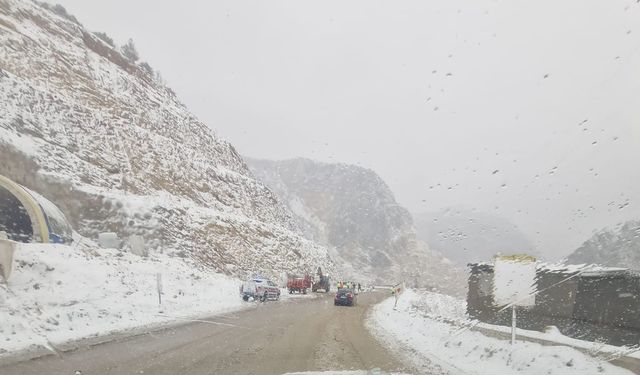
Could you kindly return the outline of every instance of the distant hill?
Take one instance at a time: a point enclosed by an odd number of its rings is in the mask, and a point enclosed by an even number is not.
[[[504,218],[491,214],[461,209],[451,208],[437,212],[431,213],[418,213],[414,214],[415,225],[418,238],[424,241],[433,249],[439,252],[457,264],[463,266],[470,262],[486,261],[491,259],[496,253],[532,253],[532,244],[529,240],[515,225]]]
[[[262,180],[294,214],[297,223],[308,238],[335,250],[335,257],[352,266],[351,274],[380,281],[404,278],[408,281],[425,286],[453,286],[455,280],[465,285],[464,277],[442,256],[431,251],[426,244],[418,240],[410,213],[396,202],[394,195],[384,181],[374,171],[353,165],[317,162],[307,159],[297,159],[278,161],[247,159],[248,164],[258,179]],[[460,284],[453,287],[460,289]]]
[[[640,270],[640,220],[634,220],[618,225],[615,229],[606,228],[599,231],[585,242],[568,257],[568,262],[574,264],[591,263],[609,266],[614,266],[623,267]]]

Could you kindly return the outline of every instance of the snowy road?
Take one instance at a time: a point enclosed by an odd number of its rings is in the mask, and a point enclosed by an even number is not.
[[[411,373],[411,369],[406,369],[370,335],[364,325],[365,316],[371,305],[380,301],[387,295],[382,293],[368,293],[359,295],[358,307],[335,307],[331,297],[293,299],[286,302],[269,302],[244,311],[210,318],[208,322],[196,322],[60,354],[48,356],[0,368],[2,375],[22,374],[73,374],[77,370],[87,374],[278,374],[300,371],[366,369],[379,368],[383,370]]]

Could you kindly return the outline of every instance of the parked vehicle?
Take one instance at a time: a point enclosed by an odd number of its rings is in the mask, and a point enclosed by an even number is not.
[[[334,301],[334,305],[340,305],[355,306],[357,302],[357,297],[353,289],[349,289],[343,288],[344,289],[339,289],[335,296]]]
[[[290,294],[296,292],[304,294],[307,294],[307,290],[312,287],[312,281],[310,275],[305,275],[304,277],[298,276],[292,276],[288,278],[287,283],[287,288]]]
[[[312,291],[314,292],[318,292],[316,291],[322,290],[327,293],[331,292],[330,291],[330,281],[328,276],[327,275],[323,275],[322,271],[320,267],[318,267],[317,274],[318,278],[316,282],[314,284],[313,282]]]
[[[270,299],[273,300],[278,300],[280,297],[280,290],[277,285],[268,279],[254,278],[243,283],[240,287],[240,293],[244,301],[255,300],[260,300],[261,302],[265,302]]]

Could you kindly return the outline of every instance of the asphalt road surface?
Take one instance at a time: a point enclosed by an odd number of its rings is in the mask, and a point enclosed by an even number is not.
[[[195,322],[131,337],[125,337],[91,347],[81,347],[77,350],[38,358],[0,368],[1,375],[58,374],[72,375],[78,371],[84,375],[95,374],[218,374],[222,375],[255,374],[266,375],[300,371],[355,370],[366,370],[377,368],[382,370],[412,373],[409,369],[378,343],[369,333],[363,324],[369,307],[387,297],[386,293],[361,293],[356,307],[342,307],[333,305],[332,295],[312,299],[304,298],[278,302],[257,303],[249,310],[209,318],[201,322]]]

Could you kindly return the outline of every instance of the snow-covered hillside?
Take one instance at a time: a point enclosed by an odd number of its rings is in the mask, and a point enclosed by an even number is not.
[[[342,259],[354,276],[389,282],[402,278],[413,285],[427,286],[451,292],[460,292],[467,283],[462,272],[452,267],[449,261],[431,250],[423,243],[417,240],[410,213],[397,203],[393,194],[387,185],[374,171],[353,165],[323,163],[301,158],[282,161],[275,161],[248,159],[248,163],[255,175],[274,191],[285,205],[294,213],[297,222],[308,238],[335,249],[335,257]]]
[[[21,244],[16,254],[14,273],[9,284],[0,286],[0,345],[0,354],[38,346],[48,347],[74,339],[96,336],[137,327],[168,322],[183,318],[208,315],[243,307],[243,302],[238,295],[239,280],[222,275],[204,271],[195,264],[161,254],[155,254],[147,259],[113,249],[101,249],[91,244],[75,246],[32,244]],[[161,274],[163,301],[159,304],[157,289],[157,274]]]
[[[628,221],[619,225],[614,229],[602,229],[596,233],[580,247],[576,250],[568,257],[568,261],[573,264],[592,263],[610,266],[622,267],[640,270],[640,221]]]
[[[216,136],[212,130],[193,116],[174,94],[141,65],[128,59],[86,29],[72,17],[65,17],[30,1],[2,0],[0,6],[0,173],[44,195],[62,208],[80,233],[94,239],[99,232],[114,231],[124,238],[132,234],[142,234],[150,248],[161,249],[194,259],[219,271],[245,276],[247,272],[274,273],[284,271],[311,270],[318,266],[333,269],[327,251],[302,237],[289,213],[263,184],[255,180],[243,161],[230,144]]]

